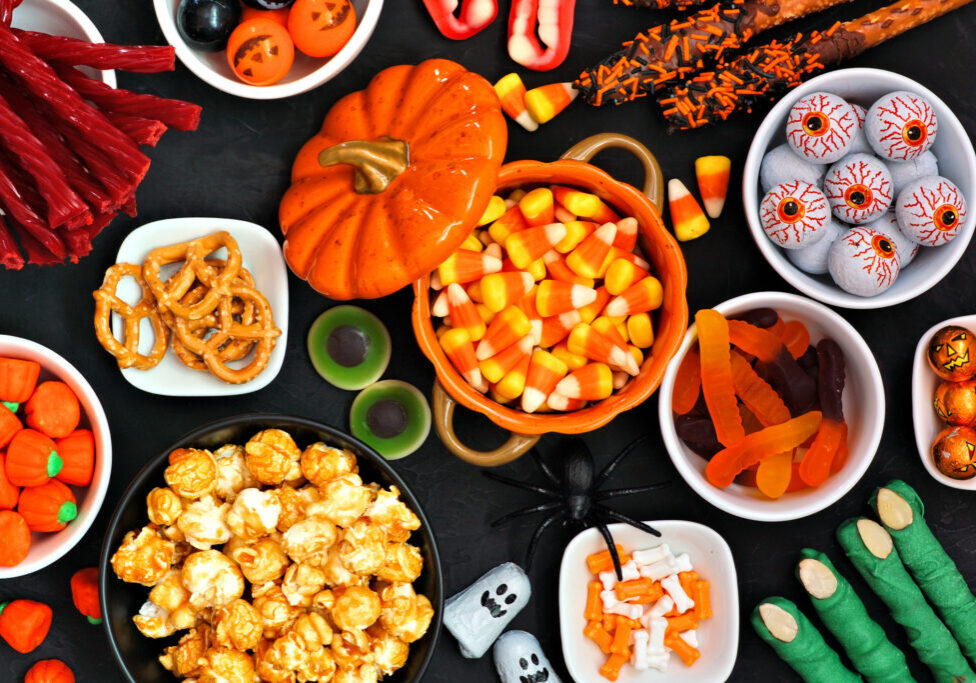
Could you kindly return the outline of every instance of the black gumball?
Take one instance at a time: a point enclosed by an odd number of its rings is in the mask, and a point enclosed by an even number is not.
[[[260,10],[277,10],[289,7],[293,4],[295,0],[240,0],[243,4],[249,7]]]
[[[180,35],[191,48],[207,51],[219,51],[225,48],[230,35],[240,20],[241,11],[237,0],[181,0],[177,13],[177,25]]]

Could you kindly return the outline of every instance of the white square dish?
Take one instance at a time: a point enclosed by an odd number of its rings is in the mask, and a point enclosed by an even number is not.
[[[658,682],[677,683],[712,683],[726,680],[731,673],[737,656],[739,627],[739,606],[735,564],[730,548],[721,536],[709,527],[683,520],[646,521],[662,534],[659,539],[626,524],[607,525],[615,541],[629,552],[667,542],[673,554],[688,553],[696,571],[701,578],[710,582],[710,594],[713,617],[701,622],[698,629],[701,656],[692,667],[687,667],[674,655],[666,673],[653,670],[638,671],[628,664],[621,670],[618,683]],[[583,617],[587,593],[587,583],[594,579],[586,564],[586,556],[606,549],[606,544],[598,530],[591,528],[579,533],[566,547],[560,569],[559,592],[560,636],[566,666],[575,683],[607,683],[598,671],[607,658],[595,643],[582,634],[586,623]]]
[[[133,386],[149,393],[170,396],[225,396],[251,393],[268,385],[277,375],[284,361],[288,330],[288,291],[287,272],[280,247],[271,233],[261,226],[245,221],[217,218],[189,217],[154,221],[132,231],[124,240],[117,255],[117,262],[142,264],[149,252],[156,248],[199,238],[220,230],[227,230],[237,242],[242,253],[243,265],[253,276],[256,288],[262,292],[271,306],[275,324],[281,331],[266,368],[251,381],[243,384],[227,384],[210,373],[186,368],[170,349],[159,364],[151,370],[121,369],[122,376]],[[131,304],[139,300],[140,294],[137,284],[130,278],[125,278],[119,283],[118,296]],[[140,331],[140,352],[148,352],[153,342],[153,334],[148,319],[143,319]],[[112,330],[118,339],[121,335],[122,317],[112,313]],[[250,362],[250,356],[229,365],[239,367]],[[222,259],[225,250],[219,250],[214,256]]]

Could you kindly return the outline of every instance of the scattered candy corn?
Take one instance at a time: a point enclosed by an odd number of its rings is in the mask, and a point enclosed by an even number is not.
[[[538,124],[529,113],[525,104],[526,89],[519,75],[515,73],[509,73],[494,84],[494,88],[500,100],[503,111],[515,121],[528,131],[532,132],[538,129]]]
[[[462,286],[456,283],[452,283],[446,288],[447,300],[452,327],[466,330],[471,340],[475,341],[479,340],[484,336],[486,329],[485,323],[474,304],[467,294]]]
[[[534,285],[534,281],[530,273],[518,271],[503,272],[486,275],[480,282],[478,287],[482,301],[488,309],[496,313],[515,303],[531,290]]]
[[[615,296],[620,294],[632,285],[649,275],[648,271],[625,259],[619,258],[612,261],[605,275],[604,281],[607,291],[611,294]]]
[[[582,321],[590,324],[603,310],[612,297],[604,285],[596,288],[597,295],[593,302],[580,308],[580,312]]]
[[[491,357],[480,361],[479,366],[485,379],[493,383],[497,383],[513,368],[520,362],[531,355],[535,340],[531,336],[527,335],[518,341]]]
[[[438,267],[440,283],[445,286],[454,283],[462,284],[476,280],[480,280],[484,275],[500,271],[502,266],[502,260],[487,253],[459,249]]]
[[[541,226],[529,228],[511,235],[505,240],[504,246],[509,258],[514,266],[520,270],[528,268],[535,261],[541,258],[555,246],[566,234],[566,227],[560,223],[550,223]]]
[[[566,258],[567,265],[575,272],[582,276],[592,278],[599,277],[604,263],[610,253],[617,230],[615,223],[606,223],[598,228],[578,245]]]
[[[625,346],[618,346],[609,338],[590,325],[582,323],[575,326],[568,337],[568,347],[571,352],[582,355],[592,360],[621,368],[630,374],[635,375],[639,372],[639,368]]]
[[[680,241],[686,241],[698,238],[706,233],[710,226],[709,222],[701,208],[682,182],[677,179],[671,179],[668,185],[669,209],[673,228],[676,238]]]
[[[622,323],[615,322],[615,319],[605,316],[600,316],[594,320],[591,324],[593,328],[611,340],[616,345],[626,349],[628,346],[628,339],[626,335],[626,326]]]
[[[570,351],[566,342],[561,342],[551,349],[552,354],[567,365],[569,371],[573,371],[582,367],[588,363],[588,359],[584,356],[574,353]]]
[[[527,356],[520,361],[497,383],[494,386],[495,391],[501,396],[508,399],[513,400],[519,397],[523,392],[525,387],[530,360],[530,356]]]
[[[432,302],[431,307],[431,315],[442,318],[449,316],[449,310],[447,298],[447,291],[442,289],[438,293]]]
[[[558,383],[554,392],[570,399],[599,400],[609,397],[613,390],[612,373],[610,369],[605,363],[593,362],[571,373]]]
[[[645,312],[633,315],[628,318],[626,324],[630,341],[636,346],[640,348],[649,348],[653,345],[654,339],[654,334],[652,322],[649,314]]]
[[[502,216],[507,209],[505,201],[499,196],[493,195],[486,210],[476,225],[480,227],[490,224]]]
[[[484,249],[484,245],[473,233],[465,239],[460,248],[463,249],[480,252]]]
[[[568,373],[568,366],[554,355],[544,350],[539,349],[532,354],[524,390],[522,394],[521,406],[524,411],[531,413],[536,411],[543,405],[558,383]]]
[[[478,345],[476,356],[478,360],[490,358],[528,334],[531,330],[531,324],[524,311],[513,305],[498,313],[492,321]]]
[[[516,203],[506,210],[504,214],[493,222],[489,227],[489,234],[494,241],[500,245],[504,243],[506,238],[513,233],[529,227],[520,209]]]
[[[462,328],[451,328],[440,337],[440,343],[445,353],[462,377],[476,388],[482,386],[483,378],[477,360],[473,343],[467,331]]]
[[[577,216],[561,205],[557,203],[554,207],[554,220],[557,222],[566,223],[571,222],[576,220]]]
[[[581,308],[594,301],[597,295],[596,290],[579,285],[553,280],[543,280],[538,286],[535,303],[537,310],[541,316],[545,318]]]
[[[639,231],[639,225],[637,219],[632,217],[626,217],[614,222],[617,228],[617,232],[613,244],[614,246],[627,252],[632,252],[636,245]]]
[[[530,90],[524,95],[524,103],[531,116],[537,123],[542,124],[546,123],[564,110],[578,96],[579,91],[574,88],[571,82],[544,85]]]
[[[659,281],[654,276],[648,276],[633,285],[608,303],[604,311],[609,316],[623,316],[646,312],[660,307],[663,300],[663,290]]]
[[[569,253],[574,249],[600,225],[591,221],[572,221],[564,223],[567,231],[566,236],[556,244],[556,250],[563,254]]]
[[[552,223],[554,219],[554,198],[551,190],[545,186],[531,190],[519,200],[518,205],[528,226],[533,227]]]
[[[572,310],[561,314],[545,318],[541,322],[541,332],[539,342],[540,345],[547,348],[551,347],[565,339],[572,329],[581,322],[581,316],[578,310]]]
[[[547,397],[546,405],[549,409],[562,412],[577,410],[586,404],[585,400],[577,398],[570,398],[554,392]]]
[[[708,216],[714,219],[720,216],[724,207],[729,183],[731,160],[724,156],[705,156],[696,160],[695,165],[696,174],[701,198]]]
[[[580,285],[591,288],[596,284],[592,278],[586,278],[579,275],[572,271],[568,266],[563,256],[554,250],[551,250],[543,256],[543,262],[546,268],[547,274],[553,279]]]

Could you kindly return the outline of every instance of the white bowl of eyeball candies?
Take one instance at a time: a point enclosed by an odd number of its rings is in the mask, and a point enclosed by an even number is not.
[[[744,173],[743,199],[751,233],[764,256],[785,280],[808,296],[835,306],[856,309],[876,309],[902,303],[927,291],[949,273],[965,252],[976,225],[976,205],[970,209],[966,200],[976,201],[976,153],[962,124],[941,99],[913,80],[888,71],[857,68],[824,74],[796,88],[775,106],[761,124],[751,146]]]

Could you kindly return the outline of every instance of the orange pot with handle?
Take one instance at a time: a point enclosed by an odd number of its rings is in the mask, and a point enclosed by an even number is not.
[[[642,365],[639,374],[608,398],[576,411],[561,413],[528,413],[501,404],[471,387],[454,368],[439,344],[431,318],[429,274],[414,282],[413,326],[421,350],[434,366],[437,377],[433,390],[434,425],[439,436],[448,448],[461,459],[480,466],[497,466],[513,460],[527,452],[544,433],[580,434],[594,430],[606,424],[622,412],[638,406],[653,394],[661,382],[668,363],[679,347],[688,323],[688,308],[686,298],[687,270],[679,245],[664,226],[661,216],[664,194],[662,173],[654,155],[637,140],[623,135],[607,133],[588,138],[573,146],[556,162],[518,161],[504,165],[499,173],[498,191],[510,191],[520,187],[554,184],[572,186],[596,195],[622,216],[633,216],[639,223],[641,249],[663,287],[663,304],[656,312],[655,340]],[[453,418],[457,403],[482,414],[512,434],[503,446],[491,452],[476,451],[464,445],[454,432]],[[642,163],[645,174],[643,193],[630,185],[616,180],[604,171],[587,162],[600,151],[611,147],[624,149],[634,154]]]

